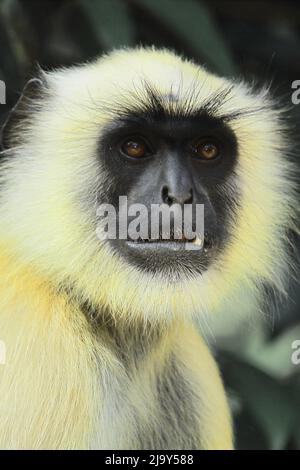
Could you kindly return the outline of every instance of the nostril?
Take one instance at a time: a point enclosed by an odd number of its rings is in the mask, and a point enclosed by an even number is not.
[[[191,189],[188,193],[175,195],[172,194],[167,186],[162,187],[162,198],[163,202],[169,205],[169,206],[175,203],[184,204],[188,204],[193,202],[193,190]]]
[[[175,201],[173,197],[169,195],[169,188],[166,186],[165,185],[162,189],[162,198],[163,202],[169,205],[169,206],[173,204]]]
[[[191,189],[184,202],[186,204],[188,204],[193,202],[193,190]]]

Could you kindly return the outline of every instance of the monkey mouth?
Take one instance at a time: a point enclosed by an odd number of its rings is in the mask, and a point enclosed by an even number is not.
[[[161,237],[157,239],[145,238],[141,237],[135,240],[129,239],[115,240],[111,240],[112,245],[116,251],[122,255],[131,265],[134,265],[140,269],[156,274],[160,272],[174,279],[174,275],[179,281],[182,277],[194,275],[202,275],[213,261],[218,252],[218,239],[210,232],[205,232],[202,241],[197,237],[188,240],[184,237],[177,239],[171,237],[166,239]]]
[[[165,250],[176,250],[174,251],[185,249],[197,249],[206,252],[213,247],[213,239],[211,235],[207,232],[204,233],[203,241],[200,237],[196,236],[192,238],[186,238],[183,234],[180,238],[176,238],[173,233],[167,238],[162,236],[162,234],[157,238],[146,238],[140,237],[137,239],[133,239],[129,238],[125,241],[127,245],[132,248]]]

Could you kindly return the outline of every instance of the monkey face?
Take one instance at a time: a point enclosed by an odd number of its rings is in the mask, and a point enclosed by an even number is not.
[[[128,206],[141,205],[147,209],[147,213],[139,218],[139,223],[147,227],[135,240],[128,236],[124,239],[116,237],[109,240],[110,246],[129,263],[145,271],[154,273],[161,272],[174,278],[182,276],[187,273],[191,276],[203,273],[218,255],[223,248],[228,236],[228,215],[230,211],[230,199],[234,197],[232,193],[226,199],[226,183],[233,174],[237,156],[237,142],[234,134],[222,119],[211,118],[203,109],[186,116],[184,110],[171,113],[163,111],[174,97],[170,94],[165,100],[157,94],[156,103],[146,112],[128,112],[125,117],[116,121],[104,130],[99,145],[99,155],[110,180],[114,180],[115,184],[106,196],[109,203],[114,206],[119,215],[118,201],[120,196],[126,196]],[[151,209],[152,205],[168,207],[172,215],[170,229],[166,231],[161,216],[156,234],[151,237],[153,220]],[[186,239],[184,232],[184,217],[176,222],[174,208],[183,212],[189,204],[191,212],[191,226],[195,229],[190,239]],[[196,232],[196,218],[199,213],[196,208],[201,205],[204,209],[204,225],[201,235]],[[133,217],[128,217],[127,222],[131,222]],[[183,224],[179,228],[176,223]],[[158,102],[162,108],[158,109]]]

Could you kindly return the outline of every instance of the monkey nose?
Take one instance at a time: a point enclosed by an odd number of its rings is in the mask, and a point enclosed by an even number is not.
[[[162,189],[162,201],[170,206],[173,204],[191,204],[193,201],[193,191],[194,190],[190,189],[186,191],[171,191],[169,187],[165,185]]]

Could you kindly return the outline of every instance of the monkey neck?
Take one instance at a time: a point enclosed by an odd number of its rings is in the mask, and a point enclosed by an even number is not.
[[[139,364],[154,353],[163,348],[168,351],[167,345],[170,343],[175,331],[178,331],[178,322],[172,322],[168,325],[162,324],[152,324],[141,319],[134,322],[130,323],[122,319],[115,319],[111,312],[100,310],[93,310],[85,305],[80,307],[88,321],[93,334],[102,343],[126,366]]]

